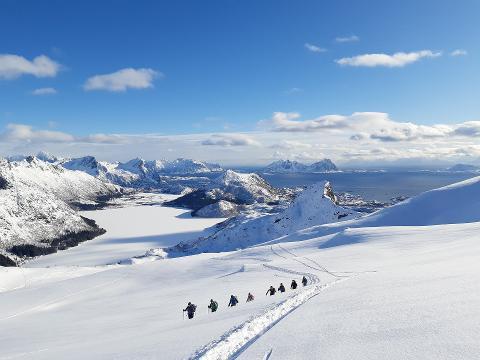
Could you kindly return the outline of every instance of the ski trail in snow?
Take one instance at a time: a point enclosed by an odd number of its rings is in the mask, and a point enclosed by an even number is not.
[[[273,348],[270,348],[264,355],[263,360],[269,360],[270,357],[273,351]]]
[[[0,357],[0,360],[6,360],[15,359],[26,356],[37,354],[41,352],[44,352],[50,350],[47,348],[38,350],[35,351],[25,352],[7,356],[5,357]]]
[[[196,360],[200,359],[207,360],[214,360],[233,359],[237,357],[266,332],[289,314],[313,297],[334,284],[347,279],[338,279],[329,284],[314,284],[305,288],[304,290],[273,306],[268,309],[261,314],[254,316],[248,320],[224,333],[219,339],[214,340],[196,351],[187,359],[192,360]]]
[[[262,264],[265,268],[269,268],[269,269],[281,272],[303,276],[307,278],[309,283],[312,284],[318,283],[320,281],[319,277],[315,275],[310,273],[297,271],[279,267],[274,266],[266,264]]]
[[[48,307],[67,299],[80,294],[96,289],[104,288],[112,285],[126,278],[130,274],[126,272],[126,274],[115,279],[110,281],[104,282],[100,284],[77,291],[68,294],[40,304],[36,305],[32,307],[16,313],[10,315],[2,318],[0,318],[0,321],[2,321],[17,317],[43,308]]]
[[[284,256],[279,254],[279,253],[274,250],[273,245],[271,245],[270,248],[273,254],[284,259],[288,259],[288,258]]]
[[[299,257],[298,255],[280,245],[281,244],[277,244],[280,249],[294,257],[293,260],[303,264],[305,266],[314,269],[318,271],[321,271],[338,278],[344,277],[348,277],[348,275],[337,275],[337,274],[330,271],[316,261],[312,259],[305,256],[301,256],[301,258],[309,261],[319,267],[317,268],[309,265],[298,259]]]

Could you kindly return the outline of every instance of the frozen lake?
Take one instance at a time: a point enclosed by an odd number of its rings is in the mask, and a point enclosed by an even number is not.
[[[73,265],[84,266],[92,266],[112,264],[124,259],[143,254],[151,248],[166,247],[206,234],[207,229],[224,219],[191,218],[189,210],[160,206],[163,201],[174,199],[176,195],[156,194],[141,194],[142,200],[142,205],[134,201],[130,204],[126,203],[121,207],[81,212],[83,216],[95,220],[99,226],[107,230],[105,234],[89,241],[84,242],[75,247],[53,254],[37,258],[27,263],[25,267],[67,266]]]

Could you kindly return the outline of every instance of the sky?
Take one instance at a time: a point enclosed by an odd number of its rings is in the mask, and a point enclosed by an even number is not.
[[[44,150],[63,156],[95,155],[101,159],[123,161],[137,156],[149,159],[185,157],[231,165],[260,165],[279,159],[290,159],[309,163],[328,157],[341,164],[352,165],[480,163],[480,108],[478,99],[480,78],[480,28],[478,24],[480,2],[473,0],[407,0],[401,1],[369,0],[306,1],[297,2],[277,0],[159,1],[43,1],[3,0],[0,4],[0,156]]]

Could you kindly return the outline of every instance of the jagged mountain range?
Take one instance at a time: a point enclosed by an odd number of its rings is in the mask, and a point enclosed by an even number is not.
[[[287,160],[280,160],[273,162],[264,168],[263,168],[262,172],[269,173],[307,173],[330,172],[339,171],[336,165],[329,159],[324,159],[315,163],[308,165],[295,161]]]
[[[76,210],[96,207],[110,199],[132,191],[128,188],[152,189],[186,194],[168,205],[185,207],[195,210],[195,215],[210,217],[235,215],[246,206],[254,204],[269,204],[281,201],[288,194],[282,190],[275,189],[257,174],[242,174],[229,170],[224,171],[218,166],[192,160],[180,159],[172,161],[146,161],[142,159],[136,159],[123,163],[114,163],[102,162],[90,156],[74,159],[61,159],[45,153],[40,153],[36,156],[18,157],[0,160],[0,244],[1,264],[11,265],[29,257],[47,253],[75,245],[80,241],[93,238],[102,232],[94,223],[78,214]]]

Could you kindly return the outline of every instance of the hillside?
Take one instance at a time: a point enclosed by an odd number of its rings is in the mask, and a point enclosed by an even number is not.
[[[57,188],[51,190],[32,181],[18,175],[19,171],[7,171],[9,165],[2,161],[0,168],[0,265],[11,266],[25,258],[53,252],[73,246],[82,241],[91,239],[104,232],[94,222],[79,215],[65,202],[57,196],[61,189]]]
[[[352,211],[343,208],[335,204],[336,199],[328,182],[320,182],[303,191],[287,208],[275,214],[267,214],[249,213],[237,216],[217,226],[221,228],[211,236],[186,243],[180,243],[175,247],[165,250],[171,256],[176,256],[201,252],[215,252],[230,251],[235,249],[244,248],[288,235],[297,230],[306,228],[316,225],[346,220],[358,215]]]
[[[90,264],[93,249],[98,250],[99,246],[89,242],[71,252],[70,257],[52,255],[39,265],[35,263],[23,268],[0,268],[0,320],[7,331],[0,339],[4,358],[47,359],[84,358],[99,359],[307,359],[320,357],[334,360],[353,359],[367,360],[372,359],[476,359],[480,346],[475,336],[480,330],[480,264],[479,222],[431,226],[360,227],[321,237],[311,234],[303,241],[298,237],[276,244],[271,243],[223,253],[205,254],[161,260],[161,250],[148,251],[150,256],[111,266],[77,266],[83,263]],[[105,247],[114,246],[118,255],[141,242],[158,241],[171,241],[172,236],[185,236],[185,227],[179,228],[170,221],[206,221],[178,216],[178,212],[170,214],[172,218],[158,218],[160,207],[147,206],[134,216],[134,207],[111,212],[114,217],[105,222],[108,232],[117,234],[103,243]],[[189,300],[198,306],[194,320],[183,319],[182,311]],[[287,292],[265,297],[269,285],[277,287],[281,281],[287,286]],[[308,285],[292,291],[289,286],[291,279],[299,281],[305,275]],[[218,300],[219,308],[215,314],[207,311],[209,299]],[[227,307],[229,295],[236,294],[241,302],[234,308]],[[145,226],[128,227],[137,216]],[[245,303],[248,291],[256,296],[253,302]],[[104,249],[105,262],[110,259],[110,252]],[[452,206],[461,210],[461,202],[452,202]],[[307,235],[308,229],[294,233]]]
[[[467,180],[423,193],[417,196],[357,219],[347,221],[340,223],[335,223],[316,226],[298,232],[283,240],[287,241],[291,239],[304,239],[336,233],[343,231],[350,228],[393,226],[425,226],[443,224],[454,224],[480,222],[480,177],[475,177]]]

